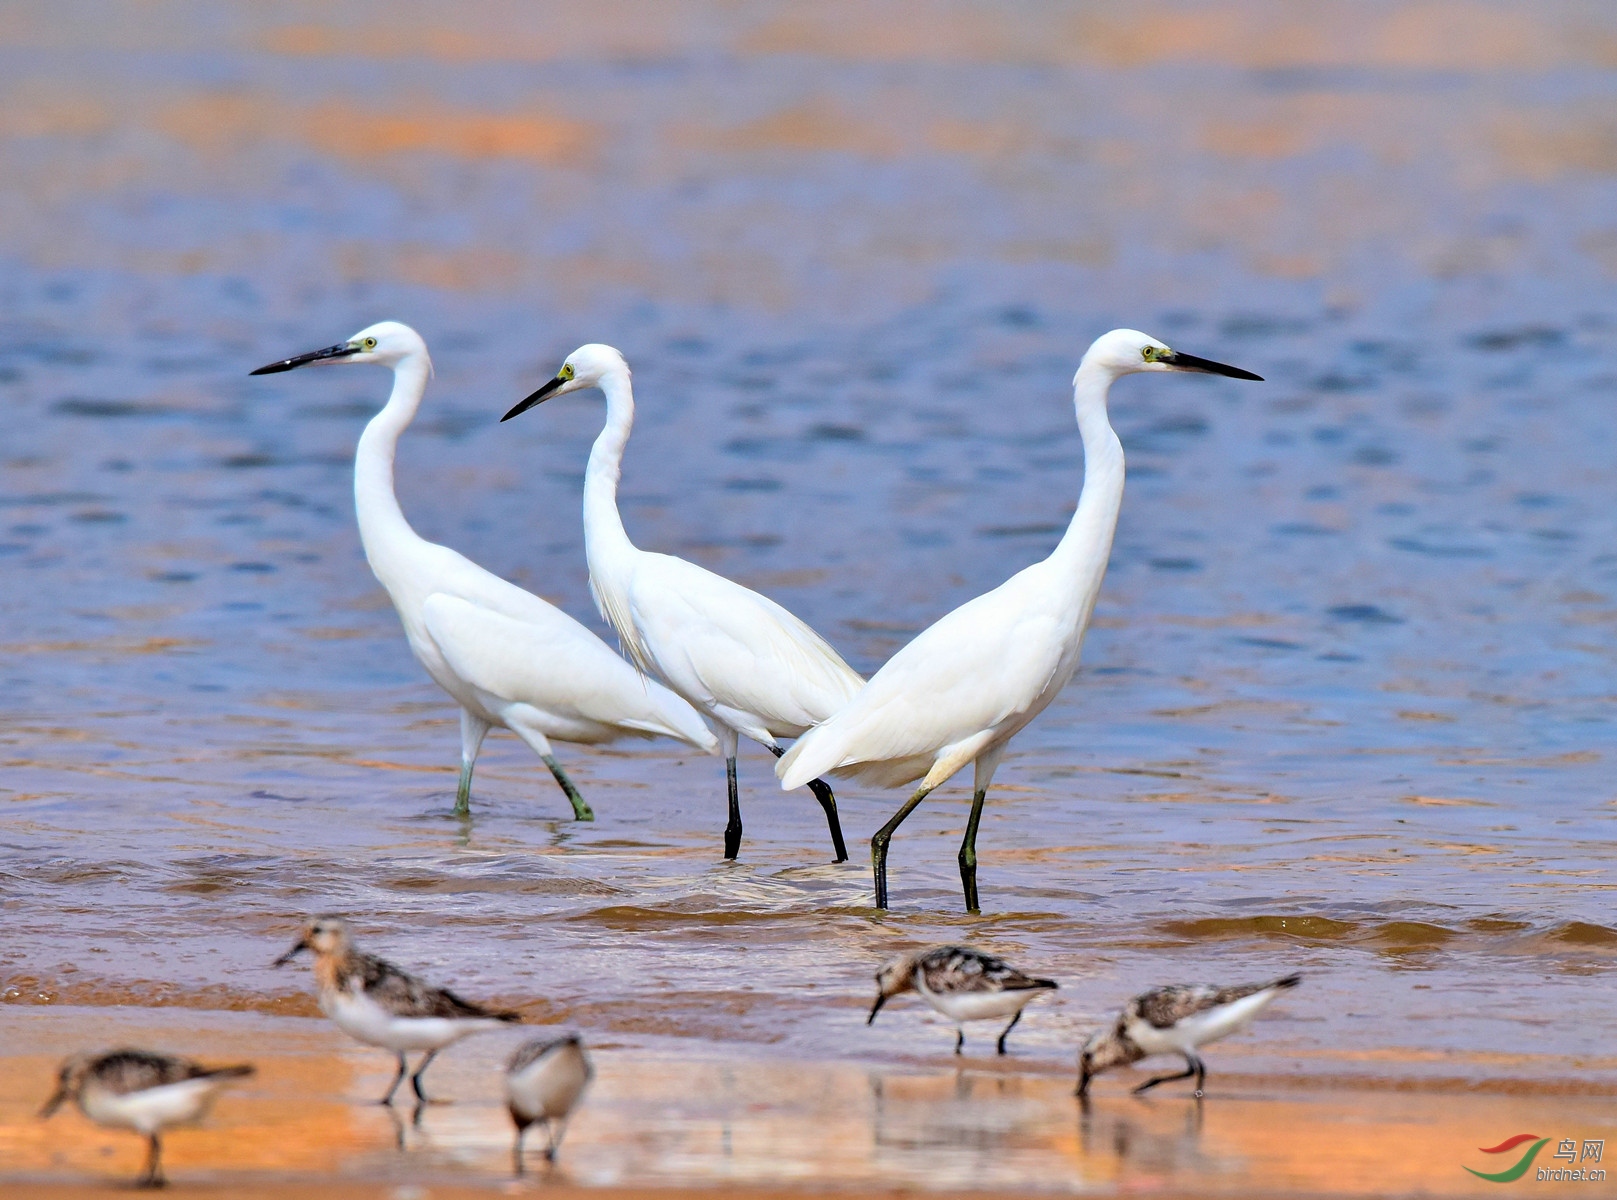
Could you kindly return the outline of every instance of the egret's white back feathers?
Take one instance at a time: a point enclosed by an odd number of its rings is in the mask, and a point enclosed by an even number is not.
[[[607,399],[607,418],[590,454],[584,489],[585,540],[592,590],[603,618],[618,632],[626,656],[643,671],[661,678],[673,691],[729,729],[772,747],[777,736],[794,737],[837,710],[856,694],[864,682],[817,633],[775,601],[683,559],[638,549],[626,534],[616,502],[622,460],[635,418],[631,374],[621,354],[612,347],[591,343],[570,354],[557,378],[507,417],[550,396],[599,386]]]

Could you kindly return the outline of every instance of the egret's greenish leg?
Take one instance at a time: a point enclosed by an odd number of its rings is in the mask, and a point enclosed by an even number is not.
[[[454,812],[456,816],[464,819],[469,816],[469,804],[474,767],[484,740],[491,725],[462,707],[460,715],[460,728],[462,743],[462,763]]]
[[[965,835],[958,857],[967,913],[974,914],[980,913],[976,874],[976,859],[975,842],[986,797],[986,789],[977,789],[974,794],[972,806]]]
[[[571,803],[576,819],[580,821],[594,821],[594,813],[554,755],[543,755],[542,760],[551,772]]]
[[[887,872],[886,868],[888,848],[893,832],[926,797],[932,789],[922,786],[912,796],[888,822],[878,830],[871,840],[872,859],[875,891],[875,904],[878,909],[886,909],[888,905]]]
[[[736,757],[732,754],[726,758],[726,769],[728,800],[728,821],[724,832],[725,844],[724,859],[733,860],[738,856],[743,829],[740,814]]]

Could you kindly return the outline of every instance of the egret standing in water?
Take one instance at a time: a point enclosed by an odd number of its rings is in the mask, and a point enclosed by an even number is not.
[[[345,342],[261,367],[253,376],[333,363],[372,363],[392,368],[395,383],[387,404],[365,427],[355,457],[355,501],[361,541],[372,570],[392,598],[414,655],[429,674],[461,707],[462,761],[455,812],[467,814],[474,764],[490,727],[508,728],[539,755],[571,802],[577,820],[593,820],[592,811],[554,755],[549,739],[589,744],[609,742],[625,736],[670,736],[712,754],[718,741],[689,703],[640,675],[584,626],[546,601],[485,570],[453,550],[421,539],[406,521],[394,493],[393,470],[397,442],[418,411],[432,367],[425,343],[414,330],[397,322],[383,322],[364,329]]]
[[[501,417],[505,421],[552,397],[598,386],[608,402],[606,423],[589,456],[584,488],[583,517],[591,586],[602,615],[618,633],[627,655],[643,671],[657,676],[716,723],[727,764],[728,821],[725,833],[725,859],[738,856],[742,830],[736,773],[738,738],[743,734],[781,755],[777,737],[796,737],[846,705],[864,682],[818,634],[779,604],[732,581],[676,557],[640,550],[628,538],[616,503],[621,461],[635,419],[630,370],[619,350],[590,343],[569,356],[555,377]],[[847,858],[833,792],[811,773],[796,785],[809,787],[824,810],[838,863]]]
[[[1121,376],[1138,372],[1189,371],[1260,381],[1259,375],[1172,350],[1155,339],[1133,330],[1115,330],[1097,339],[1086,353],[1074,378],[1075,407],[1085,461],[1083,488],[1070,526],[1053,553],[992,591],[967,602],[925,630],[883,666],[848,706],[803,736],[776,764],[783,789],[831,772],[861,776],[891,787],[921,779],[913,795],[871,839],[876,907],[888,907],[886,856],[893,832],[927,795],[970,762],[975,768],[973,802],[958,860],[967,911],[979,912],[975,842],[988,787],[1010,739],[1043,710],[1073,676],[1108,560],[1123,494],[1124,454],[1106,413],[1109,388]]]

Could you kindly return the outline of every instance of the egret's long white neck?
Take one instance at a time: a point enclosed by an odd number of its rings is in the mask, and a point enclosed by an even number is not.
[[[599,386],[606,396],[607,412],[604,427],[593,444],[587,466],[584,487],[583,512],[587,556],[592,574],[599,576],[606,568],[613,551],[634,549],[622,523],[617,501],[622,459],[634,422],[634,402],[629,371],[625,366],[610,371],[600,379]]]
[[[394,462],[398,439],[417,413],[432,366],[425,354],[409,354],[394,367],[394,387],[387,405],[367,424],[359,441],[355,458],[355,503],[361,539],[370,565],[385,585],[391,550],[420,540],[407,522],[398,503],[394,486]]]
[[[1074,403],[1084,451],[1084,480],[1077,507],[1066,533],[1050,559],[1061,566],[1074,585],[1089,592],[1088,605],[1092,605],[1107,564],[1121,506],[1126,471],[1121,443],[1109,422],[1107,410],[1108,391],[1117,375],[1110,369],[1086,360],[1080,367],[1074,382]]]

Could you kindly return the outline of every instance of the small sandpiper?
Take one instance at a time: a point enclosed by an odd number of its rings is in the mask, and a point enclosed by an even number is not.
[[[579,1036],[571,1034],[556,1038],[538,1038],[525,1043],[513,1055],[506,1067],[506,1091],[509,1111],[516,1128],[514,1153],[515,1174],[524,1174],[523,1143],[528,1128],[535,1123],[543,1123],[548,1140],[545,1155],[548,1162],[554,1163],[570,1115],[593,1076],[593,1068]]]
[[[465,1000],[446,989],[432,987],[378,957],[356,949],[345,921],[326,915],[310,922],[299,941],[273,964],[280,967],[306,949],[317,955],[314,967],[320,1007],[341,1029],[361,1042],[396,1052],[399,1070],[379,1104],[391,1104],[397,1088],[408,1072],[407,1052],[426,1052],[410,1080],[419,1102],[428,1102],[422,1086],[422,1074],[439,1051],[474,1033],[522,1021],[518,1013],[491,1010]]]
[[[968,947],[947,945],[912,951],[890,962],[877,973],[878,994],[866,1023],[870,1025],[888,999],[914,989],[935,1010],[957,1025],[956,1055],[961,1054],[964,1041],[963,1022],[1012,1017],[998,1038],[998,1054],[1006,1054],[1006,1037],[1019,1021],[1024,1007],[1035,997],[1058,986],[1054,980],[1031,977],[1000,959]]]
[[[165,1129],[198,1121],[207,1114],[224,1083],[253,1074],[256,1068],[248,1064],[211,1068],[186,1059],[136,1049],[123,1049],[99,1054],[82,1053],[68,1059],[60,1066],[57,1089],[38,1115],[47,1119],[65,1102],[72,1099],[88,1119],[102,1126],[129,1129],[148,1138],[149,1151],[144,1171],[135,1186],[160,1188],[166,1183],[161,1164],[160,1134]]]
[[[1206,1067],[1196,1050],[1242,1029],[1281,993],[1299,985],[1302,975],[1293,974],[1265,983],[1220,987],[1212,985],[1177,985],[1155,988],[1132,998],[1112,1023],[1095,1032],[1082,1048],[1077,1096],[1086,1097],[1091,1079],[1106,1070],[1160,1054],[1181,1054],[1186,1062],[1186,1071],[1152,1078],[1132,1090],[1137,1095],[1165,1082],[1196,1077],[1195,1098],[1203,1097]]]

